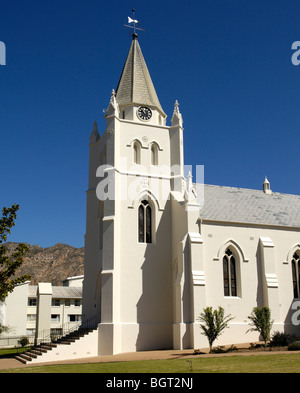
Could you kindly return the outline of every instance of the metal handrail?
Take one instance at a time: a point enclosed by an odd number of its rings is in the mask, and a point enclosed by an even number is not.
[[[70,322],[66,323],[57,329],[57,333],[52,332],[48,329],[40,331],[36,337],[35,345],[39,345],[45,343],[53,343],[57,342],[66,336],[74,332],[79,331],[84,331],[97,328],[97,315],[94,316],[83,321],[75,325]],[[70,323],[72,325],[70,328]]]

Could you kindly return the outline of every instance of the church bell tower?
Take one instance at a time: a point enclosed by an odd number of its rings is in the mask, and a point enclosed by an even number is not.
[[[106,127],[101,136],[95,121],[90,139],[89,182],[87,193],[87,210],[85,244],[85,267],[83,291],[83,319],[96,318],[98,329],[99,347],[99,355],[105,355],[142,350],[172,348],[173,342],[172,231],[170,191],[182,192],[183,178],[183,137],[182,118],[176,101],[170,127],[166,125],[166,116],[159,101],[139,43],[137,35],[134,30],[129,51],[116,90],[112,91],[109,104],[105,115]]]

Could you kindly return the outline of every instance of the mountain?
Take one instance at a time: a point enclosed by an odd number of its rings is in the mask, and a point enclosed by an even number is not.
[[[64,244],[58,244],[47,248],[43,248],[37,245],[31,245],[27,244],[29,251],[24,258],[24,264],[18,269],[17,276],[25,274],[29,274],[32,278],[31,284],[36,284],[40,282],[50,282],[56,286],[62,286],[62,281],[69,277],[73,276],[84,275],[84,248],[77,248]],[[6,242],[5,246],[8,250],[8,254],[11,254],[19,243]]]

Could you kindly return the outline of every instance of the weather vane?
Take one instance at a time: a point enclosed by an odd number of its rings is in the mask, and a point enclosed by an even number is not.
[[[128,25],[124,24],[125,27],[128,27],[134,30],[134,33],[132,34],[136,35],[136,30],[146,31],[143,29],[135,26],[138,25],[139,25],[139,21],[135,19],[135,9],[132,9],[132,14],[133,12],[132,18],[128,16]],[[130,24],[132,23],[133,25]]]

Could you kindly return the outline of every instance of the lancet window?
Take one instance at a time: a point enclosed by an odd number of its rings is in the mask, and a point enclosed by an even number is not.
[[[150,205],[148,201],[147,200],[143,200],[140,205],[138,211],[138,232],[139,242],[142,243],[151,243],[152,241],[152,210]]]
[[[151,164],[154,165],[158,165],[158,147],[156,143],[153,143],[151,146]]]
[[[134,163],[136,164],[140,164],[141,162],[141,148],[140,143],[136,141],[133,146],[134,159]]]
[[[224,290],[224,295],[227,296],[237,296],[237,282],[236,265],[236,261],[234,256],[231,250],[227,249],[223,258],[223,268]]]
[[[292,263],[292,274],[293,284],[294,298],[299,298],[300,296],[300,258],[298,254],[296,252],[293,256]]]

